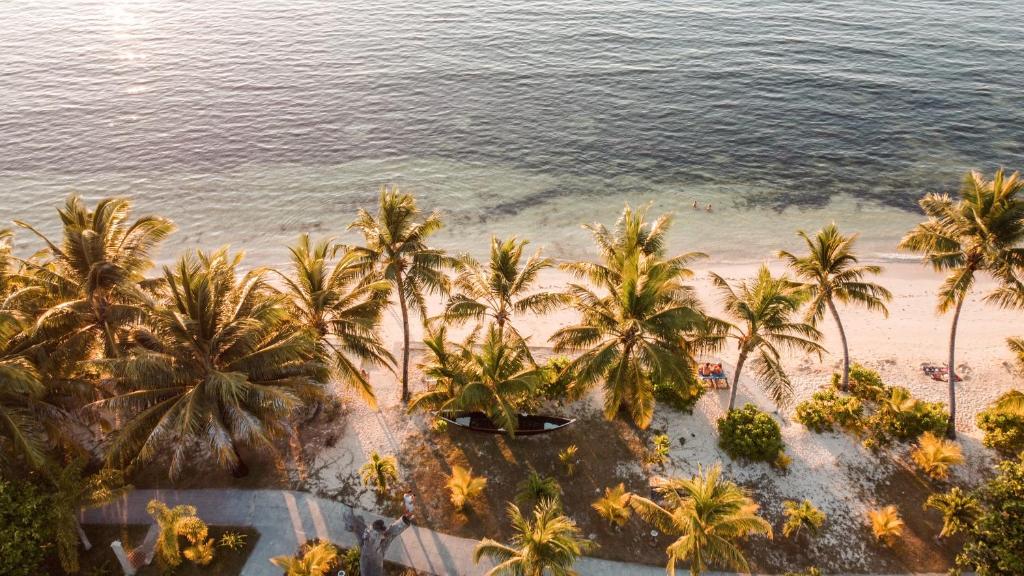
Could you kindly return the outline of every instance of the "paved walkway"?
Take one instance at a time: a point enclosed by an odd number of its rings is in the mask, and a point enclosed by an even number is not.
[[[200,517],[211,525],[251,526],[261,533],[243,571],[244,576],[280,576],[281,571],[268,561],[272,556],[293,554],[300,542],[316,537],[329,540],[343,546],[355,545],[354,535],[345,530],[343,516],[345,505],[304,492],[277,490],[139,490],[133,491],[117,502],[105,507],[84,512],[83,524],[149,524],[151,519],[144,509],[149,500],[156,498],[170,505],[189,504],[196,506]],[[435,532],[427,528],[413,525],[390,547],[387,558],[396,563],[441,576],[458,576],[481,575],[491,566],[484,561],[477,565],[472,562],[472,552],[478,541]],[[582,557],[576,564],[575,569],[584,576],[664,576],[665,568]],[[365,511],[355,510],[369,522],[381,516]]]

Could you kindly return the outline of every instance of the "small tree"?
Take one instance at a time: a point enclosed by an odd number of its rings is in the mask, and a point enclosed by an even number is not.
[[[596,546],[583,537],[579,529],[572,520],[562,514],[559,504],[553,500],[543,500],[534,508],[532,520],[526,516],[515,505],[509,504],[508,514],[515,532],[508,546],[490,539],[483,539],[474,549],[474,562],[478,563],[484,556],[494,560],[497,565],[487,572],[485,576],[543,576],[547,574],[569,576],[575,574],[572,567],[577,558]]]
[[[455,508],[462,510],[467,502],[480,496],[483,492],[487,484],[487,479],[483,477],[473,476],[471,469],[466,468],[459,466],[454,466],[447,482],[446,485],[450,493],[450,499]]]
[[[373,487],[380,494],[386,493],[390,485],[398,479],[398,464],[396,458],[390,455],[381,456],[377,451],[372,451],[369,460],[358,470],[364,485]]]
[[[947,537],[966,530],[976,521],[982,510],[976,498],[965,492],[959,487],[954,487],[947,492],[930,494],[924,505],[925,509],[932,509],[938,511],[943,516],[943,527],[940,533],[940,537]]]
[[[334,565],[338,557],[338,550],[332,543],[322,541],[318,541],[312,544],[303,545],[298,556],[279,556],[271,558],[270,562],[284,570],[287,576],[326,576]]]
[[[919,439],[917,448],[912,452],[911,457],[920,469],[927,475],[933,479],[944,480],[948,478],[950,466],[962,464],[963,460],[961,448],[956,442],[941,438],[930,432],[925,432]]]
[[[168,566],[175,567],[181,564],[181,553],[179,539],[184,525],[196,518],[196,507],[189,505],[178,505],[171,508],[161,501],[153,499],[149,501],[146,508],[147,512],[157,524],[159,531],[156,546],[157,555]]]
[[[537,471],[532,470],[526,478],[517,484],[517,489],[515,497],[515,503],[524,508],[538,503],[545,500],[557,503],[560,501],[562,490],[559,484],[555,478],[541,476]]]
[[[873,535],[879,541],[887,545],[891,545],[897,539],[902,536],[905,525],[897,509],[894,505],[889,505],[879,509],[868,510],[868,515]]]
[[[798,537],[801,532],[806,530],[811,536],[817,536],[826,519],[826,514],[816,507],[808,499],[798,503],[787,499],[784,503],[784,514],[786,519],[783,525],[783,533],[785,537]]]
[[[631,510],[629,506],[629,502],[631,495],[625,488],[624,483],[619,483],[618,485],[604,490],[604,496],[595,501],[592,505],[593,509],[614,528],[621,528],[629,519],[631,515]]]
[[[957,564],[960,568],[972,570],[983,576],[1006,576],[1024,574],[1024,458],[1000,462],[997,476],[979,490],[978,498],[983,510],[975,522],[971,523],[967,542],[962,553],[957,558]]]
[[[577,462],[577,455],[578,449],[576,445],[572,444],[559,452],[559,459],[564,467],[566,475],[570,477],[574,475]]]

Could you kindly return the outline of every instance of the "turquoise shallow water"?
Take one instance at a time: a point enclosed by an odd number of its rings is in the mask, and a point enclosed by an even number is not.
[[[914,218],[914,199],[925,191],[955,188],[964,169],[1024,168],[1024,1],[1000,0],[642,2],[633,0],[466,2],[167,1],[7,0],[0,12],[0,218],[30,219],[52,230],[52,208],[67,192],[130,194],[144,210],[169,214],[181,225],[174,248],[235,242],[261,260],[280,260],[283,244],[302,230],[340,234],[356,207],[372,202],[378,184],[393,181],[420,195],[425,206],[443,208],[451,225],[441,241],[452,248],[477,250],[491,232],[527,235],[560,257],[583,255],[587,240],[577,224],[595,219],[610,220],[626,200],[678,212],[677,243],[729,260],[756,260],[791,239],[795,227],[814,227],[832,219],[863,232],[864,249],[883,258]],[[691,211],[692,201],[714,205],[714,213]]]

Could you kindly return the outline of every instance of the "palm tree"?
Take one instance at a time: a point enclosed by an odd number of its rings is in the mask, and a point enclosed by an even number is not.
[[[181,564],[181,553],[179,539],[181,525],[196,517],[197,511],[195,507],[190,505],[177,505],[172,508],[167,506],[164,502],[155,499],[149,501],[146,508],[147,513],[152,517],[159,529],[156,545],[156,553],[162,561],[169,566],[173,567]]]
[[[486,576],[542,576],[549,574],[556,576],[576,576],[572,566],[578,558],[595,547],[592,542],[582,537],[581,531],[572,520],[562,514],[560,506],[551,499],[539,504],[533,511],[533,520],[523,515],[517,506],[509,504],[508,513],[514,532],[509,546],[490,539],[483,539],[474,549],[474,562],[478,563],[486,556],[497,564],[486,572]]]
[[[223,249],[211,253],[189,252],[163,271],[169,294],[168,303],[152,312],[147,327],[137,329],[133,336],[134,345],[131,355],[104,363],[116,380],[119,395],[93,405],[122,412],[127,419],[109,445],[108,460],[117,465],[145,463],[159,455],[170,451],[169,475],[176,478],[187,462],[188,449],[195,441],[207,447],[221,465],[242,477],[249,471],[238,452],[238,446],[261,446],[273,449],[272,440],[286,430],[286,420],[296,406],[321,398],[327,369],[316,360],[316,342],[309,332],[289,321],[285,301],[266,284],[264,271],[253,270],[240,277],[236,272],[242,258]]]
[[[453,261],[440,250],[428,247],[427,240],[442,227],[440,215],[436,210],[420,221],[420,212],[413,197],[408,194],[401,194],[397,188],[381,187],[376,217],[360,208],[356,220],[348,227],[360,232],[364,238],[364,246],[356,249],[357,255],[371,265],[378,276],[388,282],[398,299],[403,325],[402,401],[407,402],[409,398],[408,374],[409,366],[409,342],[410,338],[409,309],[426,313],[425,293],[447,293],[449,282],[442,269]]]
[[[1024,367],[1024,338],[1015,337],[1007,339],[1007,345],[1013,353],[1019,366]]]
[[[555,478],[540,475],[536,470],[531,470],[529,475],[516,485],[515,503],[520,506],[525,507],[538,504],[547,501],[560,502],[562,494],[562,488]]]
[[[291,247],[291,274],[279,273],[292,308],[292,318],[294,322],[313,331],[317,340],[317,357],[321,363],[332,367],[332,376],[356,389],[373,408],[376,404],[374,393],[357,362],[363,361],[379,366],[392,364],[394,360],[379,339],[381,314],[386,306],[390,285],[384,280],[365,280],[366,264],[358,251],[346,250],[331,239],[324,239],[314,244],[308,235],[302,234],[295,246]]]
[[[908,233],[900,242],[899,248],[922,254],[926,263],[936,270],[948,273],[939,291],[938,312],[943,313],[953,310],[948,356],[949,425],[947,435],[954,439],[956,432],[955,351],[957,327],[963,304],[974,285],[978,272],[989,273],[1005,283],[1017,283],[1014,273],[1024,265],[1024,203],[1017,196],[1024,186],[1017,172],[1007,177],[1001,168],[995,174],[993,180],[987,181],[979,172],[971,172],[966,175],[958,198],[954,199],[947,194],[928,193],[919,203],[927,218]],[[989,295],[990,299],[1000,301],[997,291]]]
[[[798,231],[798,235],[807,244],[808,254],[799,257],[782,250],[777,254],[786,261],[798,280],[803,281],[809,298],[807,321],[815,326],[823,317],[827,309],[832,316],[838,329],[843,348],[842,391],[849,391],[850,360],[847,339],[835,302],[847,305],[856,305],[888,315],[885,303],[891,300],[892,294],[880,285],[866,281],[865,276],[880,274],[882,270],[880,266],[862,265],[852,250],[858,235],[843,236],[836,225],[832,223],[819,231],[813,239],[803,231]]]
[[[626,491],[624,483],[620,483],[613,487],[605,488],[604,495],[593,503],[592,507],[601,517],[609,522],[610,526],[617,528],[621,528],[629,519],[631,515],[631,510],[629,504],[632,494]]]
[[[304,546],[300,556],[279,556],[271,558],[270,562],[284,570],[286,576],[326,576],[334,566],[338,556],[338,550],[333,544],[323,541],[319,541],[309,546]]]
[[[721,467],[717,464],[706,472],[702,469],[690,479],[672,478],[657,489],[664,505],[634,494],[629,501],[631,507],[645,520],[664,533],[679,536],[666,550],[668,556],[667,571],[673,575],[677,561],[689,561],[691,574],[696,576],[716,565],[742,572],[749,571],[748,563],[736,541],[751,534],[762,534],[772,539],[772,526],[757,514],[758,506],[739,486],[721,478]]]
[[[950,467],[961,464],[964,460],[960,446],[956,442],[938,437],[929,431],[921,435],[918,441],[918,446],[911,454],[912,459],[925,474],[934,479],[943,480],[948,477]]]
[[[396,458],[391,455],[381,455],[376,451],[372,451],[368,461],[359,469],[359,473],[365,486],[373,486],[378,493],[383,494],[387,492],[389,486],[398,479],[398,463]]]
[[[72,461],[62,469],[57,470],[49,475],[54,487],[52,502],[52,510],[58,555],[63,569],[71,574],[79,571],[78,545],[80,541],[85,550],[90,550],[92,546],[81,526],[79,519],[82,510],[102,506],[113,502],[132,489],[125,481],[121,471],[109,468],[105,468],[91,475],[84,475],[84,459],[79,458]]]
[[[601,290],[600,294],[580,284],[570,284],[571,305],[582,315],[580,323],[560,329],[552,336],[555,352],[582,352],[566,369],[573,378],[570,392],[578,398],[598,382],[604,386],[604,416],[612,420],[623,407],[627,408],[634,423],[643,429],[648,426],[653,415],[655,384],[665,384],[677,387],[695,386],[696,373],[691,340],[705,328],[705,317],[692,289],[682,283],[693,274],[684,266],[696,257],[693,253],[664,259],[662,246],[669,219],[663,217],[650,226],[644,220],[645,212],[634,213],[627,207],[613,235],[597,224],[591,229],[602,254],[602,263],[579,262],[564,267],[579,278],[587,279]]]
[[[784,514],[786,518],[783,527],[783,534],[786,538],[799,536],[802,531],[806,531],[812,535],[817,535],[826,520],[826,515],[810,501],[805,499],[800,502],[788,500],[784,502]]]
[[[977,499],[959,487],[954,487],[947,492],[930,494],[925,503],[925,508],[937,510],[943,516],[943,526],[939,537],[948,537],[964,530],[971,526],[982,513],[982,509]]]
[[[146,216],[130,222],[131,202],[123,198],[102,198],[91,211],[78,196],[71,196],[58,212],[63,226],[63,238],[61,242],[52,241],[27,223],[16,221],[17,225],[29,230],[46,243],[51,261],[44,264],[31,259],[20,261],[29,275],[23,279],[34,288],[23,292],[18,298],[46,296],[51,305],[36,320],[36,330],[59,347],[79,351],[80,357],[88,357],[95,343],[102,343],[102,355],[109,358],[120,356],[118,333],[142,319],[151,300],[144,291],[146,283],[144,275],[152,266],[151,253],[175,228],[169,220],[155,216]]]
[[[566,302],[565,296],[557,293],[533,291],[534,285],[540,272],[553,266],[553,260],[541,256],[539,249],[523,263],[523,251],[528,242],[512,237],[501,241],[496,237],[491,237],[490,259],[485,268],[479,261],[467,255],[460,258],[455,265],[457,273],[452,286],[454,293],[450,298],[440,318],[447,323],[461,323],[471,319],[481,324],[486,318],[491,318],[501,333],[515,315],[530,313],[540,315],[550,312]]]
[[[0,466],[11,470],[15,461],[22,460],[32,469],[41,470],[47,465],[49,446],[44,417],[54,412],[54,407],[46,403],[47,388],[41,379],[38,370],[22,353],[16,341],[23,327],[14,314],[0,309]]]
[[[446,484],[450,494],[450,499],[454,507],[458,509],[463,509],[468,502],[480,496],[486,487],[487,483],[487,478],[479,476],[474,476],[471,469],[466,468],[459,466],[454,466]]]
[[[822,334],[811,324],[794,320],[794,316],[807,297],[800,286],[785,276],[775,277],[763,264],[753,281],[742,281],[735,289],[720,275],[711,273],[711,278],[721,294],[726,315],[735,323],[720,321],[706,341],[710,347],[720,347],[726,339],[734,340],[739,351],[730,396],[729,411],[734,409],[741,373],[747,360],[753,353],[752,363],[759,378],[776,404],[783,407],[791,397],[791,382],[781,364],[781,348],[788,348],[809,353],[820,353],[824,350],[817,342]]]
[[[478,346],[476,333],[470,335],[465,342],[454,347],[446,341],[446,329],[442,327],[428,333],[425,343],[432,358],[424,367],[425,374],[435,380],[435,386],[416,395],[410,403],[409,410],[454,411],[482,411],[511,435],[515,434],[520,408],[540,383],[540,371],[522,340],[510,333],[503,333],[492,324]]]
[[[902,536],[905,525],[895,505],[889,505],[882,508],[869,510],[867,514],[871,526],[872,532],[876,539],[888,545],[893,543],[894,541]]]

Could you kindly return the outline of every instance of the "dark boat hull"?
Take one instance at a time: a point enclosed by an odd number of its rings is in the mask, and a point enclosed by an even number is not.
[[[452,425],[467,429],[472,431],[497,434],[506,434],[506,430],[494,423],[482,412],[449,412],[436,414],[438,417]],[[515,431],[515,436],[525,436],[541,434],[551,432],[572,424],[576,420],[552,416],[536,415],[518,415],[517,429]]]

